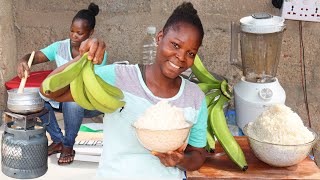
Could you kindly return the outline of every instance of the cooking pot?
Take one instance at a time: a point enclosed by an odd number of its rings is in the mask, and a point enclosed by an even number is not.
[[[24,88],[23,93],[17,93],[18,89],[12,89],[7,91],[8,95],[7,108],[11,111],[15,113],[22,114],[29,114],[39,112],[44,109],[44,101],[41,97],[39,93],[39,88]]]

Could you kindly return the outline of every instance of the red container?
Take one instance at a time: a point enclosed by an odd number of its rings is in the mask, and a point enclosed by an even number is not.
[[[28,78],[27,79],[25,87],[37,87],[39,88],[42,82],[53,70],[48,70],[44,71],[41,71],[31,72]],[[5,83],[5,86],[7,90],[13,89],[15,88],[19,88],[19,87],[21,80],[17,75],[16,77],[15,77],[9,81]]]

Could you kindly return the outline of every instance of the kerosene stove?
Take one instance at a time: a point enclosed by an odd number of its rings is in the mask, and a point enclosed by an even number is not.
[[[10,177],[21,179],[27,179],[39,177],[43,175],[47,172],[48,166],[48,155],[47,157],[48,140],[46,136],[46,132],[45,125],[42,125],[41,121],[39,117],[47,113],[49,111],[45,108],[38,112],[30,114],[20,114],[14,113],[8,110],[4,112],[5,116],[5,121],[4,119],[5,126],[4,132],[2,136],[1,147],[1,158],[2,172],[6,175]]]

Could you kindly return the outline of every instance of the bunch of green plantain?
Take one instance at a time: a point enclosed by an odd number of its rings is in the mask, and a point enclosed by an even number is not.
[[[122,99],[124,96],[122,91],[118,88],[104,81],[104,80],[94,73],[94,66],[92,62],[87,59],[87,53],[85,53],[79,60],[67,66],[64,70],[45,79],[42,84],[42,90],[47,94],[56,92],[68,86],[70,87],[71,94],[75,102],[82,107],[89,110],[97,110],[101,112],[107,113],[111,113],[115,111],[120,108],[124,107],[125,103]]]
[[[198,55],[194,59],[194,64],[191,68],[192,72],[199,81],[198,85],[203,92],[204,92],[206,96],[206,100],[208,111],[207,141],[206,150],[209,152],[213,152],[215,147],[215,138],[217,139],[230,159],[236,164],[244,171],[247,170],[248,166],[243,152],[241,148],[231,133],[228,127],[225,115],[223,110],[223,106],[231,100],[232,94],[229,88],[228,84],[226,80],[218,80],[205,68]]]

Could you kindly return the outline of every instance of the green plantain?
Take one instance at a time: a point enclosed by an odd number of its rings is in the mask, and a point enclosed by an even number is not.
[[[215,89],[215,91],[211,92],[207,94],[206,93],[205,100],[206,98],[207,107],[208,107],[213,104],[217,102],[216,97],[220,96],[221,94],[221,93],[220,89]]]
[[[208,125],[206,134],[207,140],[206,150],[209,152],[212,152],[210,153],[214,152],[215,147],[215,143],[214,134],[213,135],[212,130],[210,126]]]
[[[221,84],[220,86],[221,83],[213,84],[203,83],[199,83],[197,84],[199,87],[205,94],[209,92],[209,91],[213,89],[217,89],[220,88]]]
[[[230,92],[228,84],[226,80],[220,81],[214,78],[206,69],[197,55],[194,62],[194,64],[191,69],[194,74],[199,81],[198,85],[202,91],[206,94],[206,100],[208,111],[209,116],[208,116],[207,139],[207,143],[206,150],[210,152],[214,149],[215,144],[214,137],[216,137],[227,154],[229,158],[243,170],[245,171],[248,168],[245,157],[242,150],[239,145],[235,140],[230,131],[227,124],[223,109],[223,105],[231,99],[232,93]]]
[[[201,82],[211,84],[220,84],[220,81],[218,80],[205,68],[198,55],[196,55],[193,66],[191,68],[193,73],[197,79]]]
[[[94,106],[92,106],[92,105],[88,99],[84,91],[84,84],[83,79],[81,74],[79,74],[70,84],[70,90],[73,98],[76,103],[85,109],[91,110],[95,110]]]
[[[123,107],[125,104],[125,102],[118,99],[114,97],[105,91],[99,83],[97,79],[93,70],[93,65],[91,61],[87,61],[89,62],[85,64],[82,71],[83,80],[86,88],[87,88],[87,92],[89,92],[97,102],[107,108],[114,111],[119,108]],[[89,94],[87,94],[88,96],[89,98]]]
[[[229,130],[227,124],[223,109],[223,105],[227,102],[229,101],[229,99],[223,95],[221,95],[216,105],[211,105],[209,108],[209,113],[208,124],[212,129],[214,133],[224,150],[228,155],[229,158],[240,167],[243,171],[247,170],[248,166],[243,152],[241,148],[232,135]]]
[[[85,87],[85,91],[84,89],[86,95],[88,98],[88,99],[92,105],[95,109],[101,112],[107,113],[111,113],[115,111],[116,109],[117,108],[112,109],[109,107],[107,107],[99,103],[93,96],[89,91],[87,88],[88,87]]]
[[[231,99],[231,95],[230,94],[232,93],[230,93],[228,85],[226,80],[223,80],[221,83],[221,87],[220,88],[222,92],[227,98]]]
[[[96,75],[96,78],[98,82],[105,91],[116,98],[121,99],[123,99],[124,96],[122,91],[118,88],[104,81],[100,76]]]
[[[77,61],[73,63],[68,66],[62,71],[47,78],[41,84],[43,92],[47,93],[45,94],[50,94],[51,92],[55,92],[69,85],[80,73],[83,66],[87,60],[87,53],[86,53]]]

